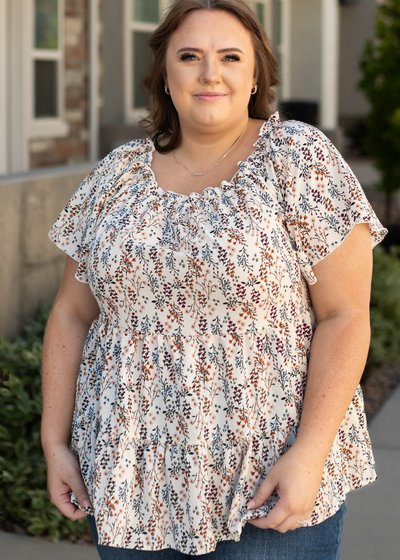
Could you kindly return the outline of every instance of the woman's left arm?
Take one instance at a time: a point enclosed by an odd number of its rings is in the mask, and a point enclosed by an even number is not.
[[[364,369],[369,348],[370,336],[369,310],[372,268],[372,252],[368,224],[357,224],[340,246],[312,268],[318,280],[316,284],[310,286],[310,292],[317,323],[312,342],[305,395],[299,430],[295,443],[274,465],[248,505],[249,509],[260,507],[275,489],[280,497],[277,504],[266,517],[250,521],[254,525],[261,528],[272,528],[283,533],[300,527],[298,520],[302,521],[310,518],[319,489],[326,459],[338,430],[356,390]]]

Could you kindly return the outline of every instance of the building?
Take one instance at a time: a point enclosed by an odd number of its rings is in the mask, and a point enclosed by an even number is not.
[[[146,100],[140,88],[140,81],[148,65],[150,55],[147,41],[170,0],[0,0],[0,174],[9,174],[49,166],[73,164],[87,160],[96,160],[118,144],[143,133],[136,128],[143,113]],[[358,59],[366,39],[372,36],[376,0],[263,0],[250,3],[267,30],[281,65],[281,85],[278,92],[279,100],[313,103],[318,107],[317,125],[335,140],[340,126],[346,126],[363,117],[369,108],[356,86],[358,75]]]

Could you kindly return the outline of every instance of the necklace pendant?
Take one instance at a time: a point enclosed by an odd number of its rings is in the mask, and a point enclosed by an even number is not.
[[[202,176],[210,171],[216,167],[232,150],[243,136],[247,128],[250,121],[250,117],[245,127],[242,132],[228,151],[209,169],[207,171],[199,173],[197,172],[191,172],[182,162],[178,162],[176,159],[175,154],[175,150],[173,151],[173,155],[174,159],[178,164],[183,166],[190,174],[197,177],[198,176]]]

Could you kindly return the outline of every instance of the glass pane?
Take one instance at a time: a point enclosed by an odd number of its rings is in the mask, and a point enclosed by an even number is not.
[[[265,27],[265,6],[263,3],[257,2],[256,5],[256,14],[259,20],[263,27]]]
[[[134,108],[140,108],[148,105],[148,100],[141,88],[141,81],[148,72],[151,64],[151,50],[148,44],[148,42],[152,34],[147,32],[133,32],[133,60],[134,70],[133,75],[134,79],[133,90],[133,102]]]
[[[159,0],[132,0],[133,3],[132,8],[132,14],[133,20],[143,22],[158,23],[159,19]]]
[[[58,117],[57,102],[57,61],[45,61],[37,60],[35,63],[35,117]]]
[[[35,47],[39,49],[58,49],[58,0],[35,0]]]

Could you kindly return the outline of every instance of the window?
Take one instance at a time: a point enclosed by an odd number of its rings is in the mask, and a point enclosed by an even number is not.
[[[278,99],[286,99],[290,97],[291,85],[291,62],[290,58],[291,50],[291,18],[292,8],[291,4],[293,0],[265,0],[251,3],[253,9],[268,35],[275,57],[277,58],[281,81],[281,86],[277,91]]]
[[[163,10],[174,2],[170,0],[125,0],[125,18],[128,23],[126,35],[126,46],[125,50],[126,62],[125,70],[126,82],[125,93],[126,91],[126,112],[128,121],[135,122],[139,119],[148,104],[146,96],[141,87],[141,81],[148,71],[151,63],[151,51],[148,42],[152,34],[157,27],[160,20]]]
[[[265,4],[261,2],[256,2],[255,7],[255,12],[259,20],[263,27],[265,27]]]
[[[31,137],[65,136],[68,128],[62,119],[64,110],[63,77],[64,54],[63,50],[62,25],[64,18],[64,0],[31,0],[33,5],[33,16],[32,21],[33,29],[32,40],[33,44],[32,53],[32,90],[33,96],[31,113],[33,118],[31,129]]]
[[[272,39],[271,35],[272,29],[272,6],[273,0],[264,0],[257,2],[252,2],[251,5],[259,20],[262,25],[266,31],[270,39]]]
[[[34,0],[35,4],[34,21],[34,49],[33,53],[34,63],[34,118],[51,117],[58,117],[60,112],[59,101],[59,84],[60,64],[62,56],[59,46],[59,0]]]

